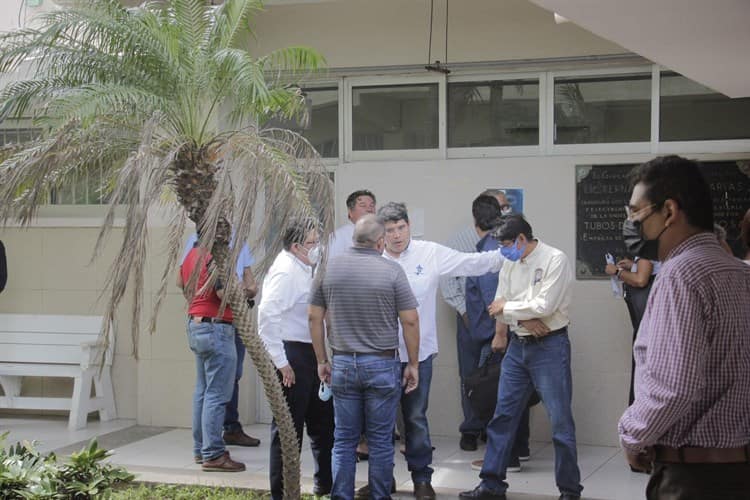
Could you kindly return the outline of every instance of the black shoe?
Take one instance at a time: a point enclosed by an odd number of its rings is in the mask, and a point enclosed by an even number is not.
[[[487,435],[485,430],[481,430],[483,431],[480,431],[479,438],[482,442],[487,443],[488,440]]]
[[[330,494],[332,490],[332,486],[324,487],[319,486],[315,486],[313,489],[313,494],[315,497],[319,497],[327,495],[331,495]]]
[[[480,485],[473,490],[461,492],[459,495],[459,499],[470,500],[506,500],[506,495],[503,493],[494,492],[485,488]]]
[[[510,459],[510,461],[506,469],[506,472],[521,472],[522,468],[519,457],[515,457]]]
[[[370,500],[370,488],[368,483],[367,485],[363,486],[355,491],[354,500]],[[393,477],[391,487],[391,494],[397,493],[396,486],[396,482],[395,477]]]
[[[414,484],[414,495],[417,500],[435,500],[436,494],[434,490],[429,482],[419,482]]]
[[[475,451],[478,449],[478,445],[477,441],[478,439],[477,435],[465,433],[462,432],[459,445],[461,450],[468,451]]]
[[[558,500],[580,500],[580,496],[567,493],[564,493],[560,495]]]

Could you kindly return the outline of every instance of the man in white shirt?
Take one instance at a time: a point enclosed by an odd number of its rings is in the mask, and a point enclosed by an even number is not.
[[[495,413],[487,428],[488,443],[480,476],[481,482],[475,489],[460,494],[460,499],[505,500],[508,485],[505,479],[517,428],[528,401],[534,390],[538,392],[550,417],[555,451],[555,476],[561,500],[579,500],[582,489],[577,459],[575,428],[571,407],[572,393],[572,380],[570,366],[570,344],[567,332],[573,275],[568,258],[564,253],[534,238],[531,227],[520,214],[503,217],[503,222],[494,233],[506,261],[500,273],[496,298],[488,309],[497,320],[497,330],[492,344],[494,350],[507,350],[503,359]],[[511,329],[509,346],[505,325]]]
[[[223,428],[223,440],[226,445],[256,447],[260,445],[260,440],[245,433],[239,420],[238,402],[239,398],[239,382],[242,376],[246,349],[239,335],[235,335],[234,339],[237,356],[237,362],[232,397],[227,404]],[[251,308],[254,304],[253,299],[257,293],[257,285],[251,267],[254,263],[254,259],[247,243],[244,243],[237,258],[235,270]],[[185,261],[186,256],[198,241],[197,233],[193,233],[188,239],[184,248],[181,262]]]
[[[459,426],[460,438],[460,448],[465,451],[475,451],[478,447],[478,438],[484,431],[484,422],[474,414],[469,401],[463,388],[464,379],[473,373],[478,368],[484,343],[476,340],[470,331],[466,302],[466,276],[443,276],[440,280],[440,288],[443,298],[448,305],[456,311],[456,340],[459,375],[461,382],[461,403],[464,419]],[[461,252],[476,252],[480,237],[476,226],[472,223],[457,233],[447,242],[447,246]],[[511,207],[504,192],[498,189],[487,189],[480,194],[497,198],[499,205],[499,213],[503,215],[510,213]]]
[[[358,190],[351,193],[347,198],[346,202],[348,213],[348,221],[337,229],[331,236],[329,240],[328,257],[329,258],[339,255],[349,248],[353,246],[352,240],[355,224],[362,216],[369,213],[374,215],[376,208],[376,199],[374,194],[368,190]]]
[[[411,393],[403,394],[401,401],[406,437],[406,457],[414,486],[414,493],[418,500],[435,498],[435,493],[431,485],[432,467],[432,448],[426,416],[432,372],[432,361],[438,350],[436,319],[436,297],[440,276],[468,276],[481,275],[491,271],[496,272],[502,267],[503,259],[499,252],[461,253],[435,242],[411,240],[408,213],[404,204],[391,202],[380,208],[377,214],[385,221],[386,235],[385,239],[386,249],[383,256],[398,263],[404,270],[413,292],[417,299],[420,329],[419,366],[419,387]],[[409,358],[403,340],[400,345],[400,359],[405,364]]]
[[[331,401],[322,402],[318,396],[318,379],[317,362],[308,325],[308,304],[313,281],[314,267],[320,260],[319,232],[317,223],[311,219],[293,220],[283,232],[283,249],[276,258],[263,281],[263,294],[258,311],[259,332],[282,381],[284,392],[295,426],[300,447],[303,439],[303,429],[306,425],[315,464],[314,483],[314,494],[321,496],[330,493],[332,485],[331,459],[333,444],[333,407]],[[274,421],[271,426],[270,469],[271,495],[274,500],[281,500],[283,493],[283,475],[280,439],[277,426]]]

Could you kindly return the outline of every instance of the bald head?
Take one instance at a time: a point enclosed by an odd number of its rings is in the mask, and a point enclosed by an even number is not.
[[[380,240],[384,237],[385,231],[384,223],[382,219],[373,214],[367,214],[360,217],[355,226],[352,240],[354,245],[358,247],[372,248],[376,248]]]

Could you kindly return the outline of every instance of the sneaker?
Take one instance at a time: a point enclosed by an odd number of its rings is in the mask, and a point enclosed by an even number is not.
[[[260,443],[260,440],[248,435],[241,429],[233,432],[223,432],[223,440],[225,445],[229,445],[251,447],[258,447]]]
[[[202,456],[198,455],[197,455],[195,456],[194,457],[194,463],[198,464],[202,464],[203,462],[203,460]]]
[[[524,455],[520,455],[518,458],[520,462],[525,462],[530,460],[530,455],[528,454]]]
[[[481,471],[483,464],[484,460],[483,459],[479,459],[471,462],[471,469],[478,471]]]
[[[462,433],[461,436],[459,445],[461,450],[468,451],[476,451],[478,448],[478,438],[475,434]]]
[[[231,459],[228,451],[225,451],[224,453],[213,459],[209,460],[204,460],[202,466],[202,470],[208,472],[238,472],[245,471],[246,467],[244,463],[237,462]]]
[[[506,472],[521,472],[522,468],[520,462],[520,460],[517,456],[516,458],[512,458],[508,465],[506,469]]]

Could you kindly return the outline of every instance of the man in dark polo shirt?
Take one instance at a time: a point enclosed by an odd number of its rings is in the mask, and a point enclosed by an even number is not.
[[[325,275],[314,283],[309,310],[310,333],[318,363],[318,371],[321,381],[330,384],[334,399],[335,428],[334,433],[332,498],[353,498],[356,463],[356,449],[363,426],[363,415],[367,415],[364,427],[370,447],[368,479],[372,498],[391,498],[394,449],[392,435],[402,384],[406,385],[406,392],[412,392],[418,384],[419,325],[416,300],[403,270],[399,265],[380,257],[384,247],[385,228],[381,219],[369,213],[359,219],[355,226],[353,237],[354,247],[329,261]],[[398,355],[398,324],[400,320],[408,355],[408,362],[401,381],[401,365]],[[333,356],[330,364],[326,353],[324,337],[324,318],[328,312],[331,326],[329,341]]]

